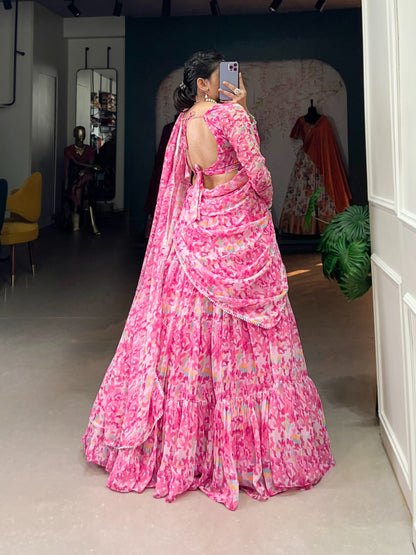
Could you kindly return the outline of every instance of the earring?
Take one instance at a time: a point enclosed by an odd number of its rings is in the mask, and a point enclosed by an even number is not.
[[[214,99],[210,98],[206,92],[205,95],[205,99],[204,97],[205,102],[208,102],[217,103]]]

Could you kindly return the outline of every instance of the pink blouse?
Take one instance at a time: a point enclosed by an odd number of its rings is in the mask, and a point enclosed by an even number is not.
[[[274,327],[279,319],[286,301],[287,285],[286,276],[276,241],[272,218],[268,209],[271,205],[273,190],[270,174],[260,150],[257,132],[246,111],[239,105],[227,103],[214,105],[202,116],[216,139],[218,155],[216,162],[208,169],[192,168],[196,174],[196,181],[191,185],[189,178],[182,209],[174,230],[174,247],[183,269],[190,280],[201,293],[228,313],[265,328]],[[204,187],[203,174],[210,175],[229,172],[232,167],[238,172],[228,181],[210,189]],[[190,116],[181,116],[182,133],[179,150],[187,151],[186,125]]]
[[[197,174],[213,175],[224,174],[236,170],[242,170],[252,183],[255,191],[271,205],[273,191],[270,173],[265,164],[265,160],[260,151],[258,133],[255,125],[250,119],[246,111],[238,104],[225,103],[221,104],[215,104],[205,112],[204,116],[195,116],[192,111],[183,118],[185,125],[189,119],[202,117],[217,141],[217,160],[208,169],[201,169],[196,165],[190,169]],[[184,135],[186,143],[186,131]],[[184,148],[188,149],[187,143]]]

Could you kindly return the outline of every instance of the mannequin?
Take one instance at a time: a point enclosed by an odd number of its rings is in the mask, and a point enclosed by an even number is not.
[[[312,125],[316,123],[322,115],[317,112],[315,105],[314,107],[313,103],[313,100],[311,99],[307,114],[304,117],[305,121],[310,124]]]
[[[72,214],[71,212],[73,232],[79,231],[80,215],[81,206],[86,186],[94,180],[94,171],[100,171],[100,166],[95,163],[95,150],[90,146],[84,144],[86,132],[84,126],[76,126],[73,132],[75,143],[69,146],[64,149],[65,189],[67,196],[71,200]],[[89,212],[93,233],[97,236],[101,234],[96,226],[93,210],[89,202]]]

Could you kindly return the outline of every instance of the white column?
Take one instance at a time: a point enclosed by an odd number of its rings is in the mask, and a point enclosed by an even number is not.
[[[416,304],[416,75],[414,69],[414,54],[416,50],[416,3],[412,0],[363,0],[364,72],[367,159],[372,241],[373,292],[375,313],[376,345],[380,424],[383,442],[410,510],[413,514],[413,539],[416,546]]]

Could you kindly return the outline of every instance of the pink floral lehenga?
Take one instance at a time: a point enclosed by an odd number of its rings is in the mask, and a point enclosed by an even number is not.
[[[286,274],[277,245],[271,216],[272,184],[260,150],[255,126],[240,105],[216,104],[202,117],[217,140],[218,156],[216,163],[206,170],[194,167],[195,178],[192,186],[187,161],[186,124],[191,114],[182,114],[177,120],[167,147],[155,217],[139,282],[122,337],[95,401],[83,440],[88,461],[104,466],[109,473],[108,487],[119,492],[142,491],[147,487],[155,487],[155,496],[171,501],[185,491],[199,489],[232,510],[237,508],[240,487],[256,499],[262,500],[291,488],[308,488],[317,483],[333,464],[321,403],[314,384],[308,376],[296,324],[288,299]],[[203,175],[224,173],[233,169],[237,171],[231,180],[211,190],[203,188]]]

